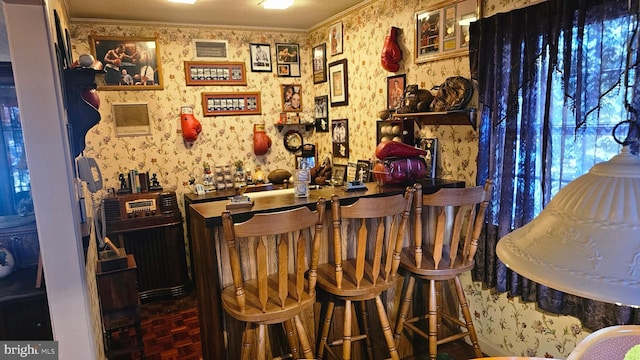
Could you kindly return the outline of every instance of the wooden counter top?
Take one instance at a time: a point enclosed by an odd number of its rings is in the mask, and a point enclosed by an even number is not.
[[[350,199],[354,202],[359,198],[391,195],[404,192],[405,186],[385,186],[379,187],[375,182],[365,183],[367,190],[345,191],[340,187],[325,186],[319,189],[309,190],[309,196],[304,198],[294,197],[293,189],[284,189],[258,192],[247,194],[255,203],[252,208],[234,209],[230,211],[234,216],[234,221],[244,221],[250,218],[253,214],[291,209],[303,205],[313,208],[320,197],[330,200],[332,195],[336,194],[342,199]],[[204,218],[207,227],[221,226],[221,215],[226,209],[226,205],[229,201],[226,196],[224,198],[208,202],[191,203],[189,212],[195,213]],[[418,180],[422,185],[424,194],[432,193],[443,187],[464,187],[465,183],[461,181],[429,178]]]

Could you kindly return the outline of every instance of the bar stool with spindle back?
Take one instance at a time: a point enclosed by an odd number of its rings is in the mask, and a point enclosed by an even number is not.
[[[228,248],[233,284],[224,288],[222,292],[222,301],[224,309],[228,314],[238,320],[246,322],[241,355],[241,359],[266,359],[269,353],[266,340],[266,325],[282,323],[289,347],[290,353],[281,355],[280,359],[288,357],[313,359],[314,355],[307,333],[299,315],[315,303],[316,269],[323,230],[323,222],[326,205],[325,199],[320,198],[313,211],[305,206],[280,212],[256,214],[249,220],[234,224],[231,213],[227,210],[222,214],[223,232]],[[257,324],[257,349],[253,350],[251,342],[253,330]],[[275,349],[271,349],[271,355],[275,357]]]
[[[361,198],[351,205],[342,205],[337,195],[332,195],[333,243],[333,261],[318,265],[318,287],[329,293],[329,300],[326,304],[326,313],[318,347],[318,359],[324,358],[325,350],[338,359],[331,346],[342,345],[342,359],[351,359],[351,346],[353,341],[366,340],[368,358],[373,359],[372,349],[370,340],[365,301],[375,299],[377,312],[390,356],[394,359],[399,358],[381,295],[385,291],[396,285],[396,275],[399,263],[399,253],[404,239],[410,213],[414,188],[408,187],[405,193],[392,196]],[[332,341],[328,337],[336,301],[345,301],[342,338]],[[352,336],[352,305],[354,301],[360,303],[363,323],[363,330],[360,335]]]
[[[415,214],[414,229],[414,244],[402,249],[400,267],[406,271],[408,278],[406,282],[404,300],[401,306],[395,329],[396,347],[400,343],[400,339],[405,327],[423,338],[428,339],[430,359],[436,359],[437,345],[460,339],[469,335],[476,357],[484,356],[481,352],[464,292],[459,279],[459,275],[473,268],[478,239],[484,221],[485,211],[491,196],[492,180],[487,180],[485,185],[468,188],[443,188],[432,194],[422,194],[421,184],[415,184],[414,207]],[[436,289],[436,282],[454,280],[458,301],[465,321],[463,322],[454,314],[443,312]],[[428,314],[419,314],[407,319],[416,279],[429,281]],[[423,224],[422,217],[423,206],[433,207],[436,211],[435,232],[431,241],[428,233],[423,245],[423,229],[428,229],[427,223]],[[438,331],[441,327],[443,319],[456,326],[467,330],[438,340]],[[417,321],[428,319],[428,333],[418,327]]]

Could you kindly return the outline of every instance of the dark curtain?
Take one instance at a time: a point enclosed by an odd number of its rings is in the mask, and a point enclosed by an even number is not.
[[[473,279],[500,293],[507,292],[509,296],[520,296],[523,301],[536,302],[540,309],[559,314],[573,315],[581,320],[584,327],[594,330],[616,324],[638,323],[638,315],[635,310],[581,298],[554,290],[526,279],[508,269],[497,258],[495,251],[498,240],[513,230],[527,224],[551,199],[551,166],[559,166],[552,157],[553,129],[552,107],[559,94],[566,109],[564,123],[570,121],[577,137],[600,115],[603,97],[607,92],[621,91],[627,50],[623,48],[618,55],[606,47],[608,37],[606,21],[616,19],[632,30],[636,19],[629,15],[628,0],[551,0],[543,3],[482,19],[472,24],[470,30],[470,61],[472,78],[478,83],[480,116],[479,139],[478,174],[477,184],[491,177],[495,184],[492,200],[492,211],[488,211],[486,228],[477,253]],[[608,64],[618,64],[612,69],[603,67],[605,57]]]

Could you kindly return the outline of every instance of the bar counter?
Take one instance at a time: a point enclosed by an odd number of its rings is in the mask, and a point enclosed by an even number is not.
[[[231,284],[231,277],[228,270],[226,275],[224,269],[229,269],[226,251],[222,238],[221,216],[229,202],[227,199],[221,200],[214,195],[209,202],[199,202],[204,195],[186,194],[185,203],[189,204],[187,217],[190,237],[192,269],[198,302],[203,359],[239,359],[243,324],[225,315],[221,302],[220,294],[223,287]],[[249,219],[254,214],[280,211],[305,206],[314,209],[318,200],[323,196],[327,201],[327,213],[325,229],[330,229],[330,200],[332,195],[337,195],[342,199],[353,202],[362,197],[388,196],[404,192],[405,186],[378,186],[374,183],[366,183],[367,189],[348,192],[339,187],[325,187],[309,190],[309,197],[301,198],[294,197],[293,189],[273,190],[246,194],[255,202],[251,208],[231,209],[234,221],[239,222]],[[417,180],[423,187],[423,194],[432,193],[443,187],[464,187],[465,183],[461,181],[428,178]],[[316,320],[311,319],[309,335],[315,339],[316,332],[314,328]]]

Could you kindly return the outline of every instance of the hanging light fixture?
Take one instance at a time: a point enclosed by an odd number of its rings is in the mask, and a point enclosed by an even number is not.
[[[498,257],[508,267],[524,277],[558,290],[591,299],[625,305],[640,305],[640,158],[630,153],[629,148],[625,146],[620,153],[607,162],[597,164],[586,174],[574,180],[560,190],[541,213],[531,222],[500,239],[496,249]]]

